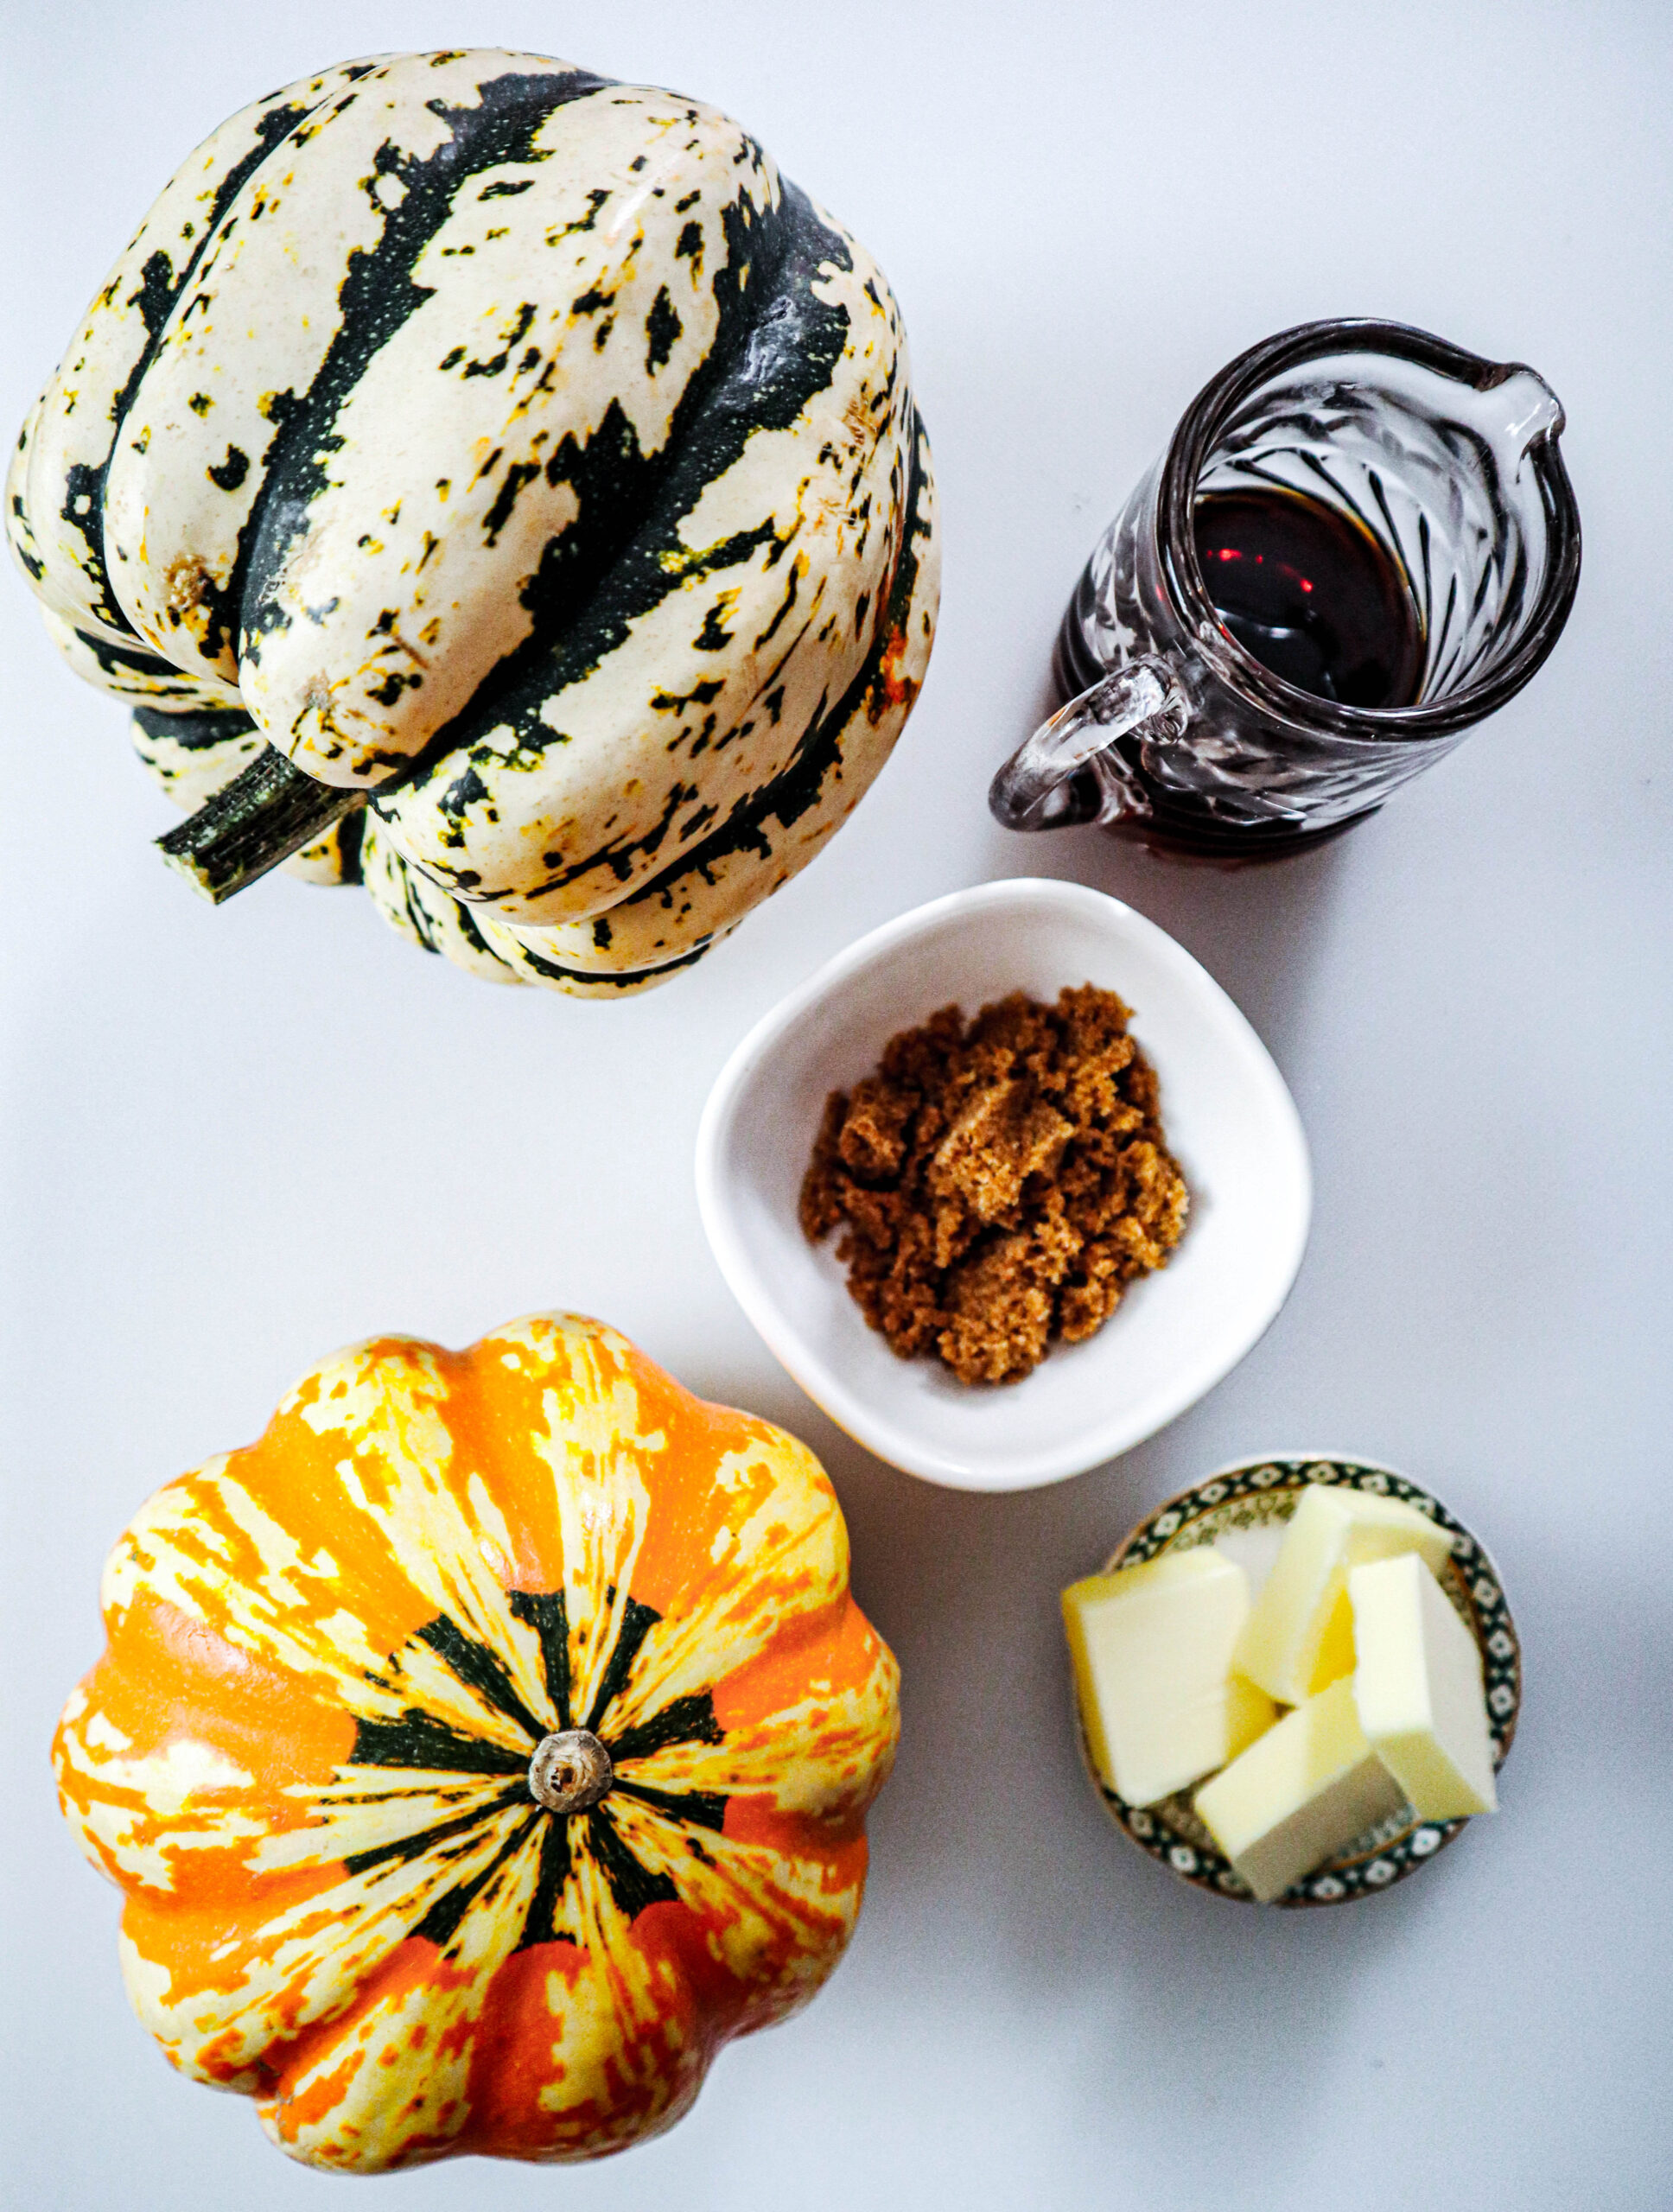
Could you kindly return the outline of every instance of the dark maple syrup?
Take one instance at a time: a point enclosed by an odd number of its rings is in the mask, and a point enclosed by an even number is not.
[[[1246,652],[1281,678],[1301,690],[1339,703],[1374,709],[1400,708],[1415,701],[1423,672],[1425,640],[1416,606],[1401,567],[1369,531],[1353,518],[1300,493],[1275,488],[1205,493],[1194,504],[1193,533],[1209,597],[1225,628]]]

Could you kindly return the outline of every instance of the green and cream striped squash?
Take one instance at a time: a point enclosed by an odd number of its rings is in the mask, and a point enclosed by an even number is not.
[[[171,180],[103,289],[19,441],[5,502],[12,544],[77,672],[132,704],[141,757],[176,800],[195,807],[271,744],[310,777],[371,798],[290,864],[319,880],[359,879],[395,926],[480,975],[606,995],[646,985],[687,964],[816,855],[878,773],[920,687],[932,642],[939,573],[932,479],[896,305],[877,265],[729,119],[701,104],[527,54],[480,51],[385,56],[345,65],[263,99],[223,124]]]

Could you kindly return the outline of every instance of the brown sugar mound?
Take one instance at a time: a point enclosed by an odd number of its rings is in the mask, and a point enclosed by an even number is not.
[[[812,1242],[845,1224],[837,1256],[849,1268],[849,1288],[868,1321],[901,1357],[935,1352],[963,1382],[1017,1381],[1040,1363],[1054,1335],[1076,1342],[1100,1328],[1134,1277],[1162,1266],[1184,1229],[1189,1194],[1160,1127],[1156,1077],[1128,1030],[1129,1010],[1115,994],[1090,985],[1062,990],[1053,1007],[1017,994],[985,1007],[969,1026],[956,1006],[890,1040],[879,1069],[848,1094],[831,1094],[800,1194],[800,1222]]]

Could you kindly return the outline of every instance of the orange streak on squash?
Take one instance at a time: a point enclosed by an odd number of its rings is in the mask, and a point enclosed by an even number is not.
[[[677,1609],[694,1590],[716,1573],[714,1543],[722,1529],[740,1525],[775,1485],[768,1459],[786,1447],[783,1435],[749,1415],[698,1398],[635,1350],[627,1362],[640,1401],[642,1430],[662,1429],[669,1447],[644,1467],[653,1505],[635,1570],[633,1595],[665,1615]],[[746,1456],[758,1450],[763,1461],[758,1480],[735,1478],[729,1488],[716,1483],[715,1473],[728,1455]],[[817,1472],[810,1487],[817,1490],[823,1476]]]
[[[553,2003],[555,1981],[565,1995],[572,1992],[585,1967],[585,1955],[574,1942],[551,1942],[515,1953],[499,1967],[489,1984],[472,2052],[467,2099],[471,2114],[459,2148],[536,2158],[553,2147],[553,2114],[541,2103],[541,2094],[562,2079],[563,2069]]]
[[[875,1670],[882,1650],[881,1641],[846,1591],[832,1605],[792,1620],[753,1661],[724,1677],[713,1689],[716,1719],[728,1734],[757,1726],[815,1694],[832,1696],[863,1687]]]
[[[838,1826],[830,1821],[777,1808],[769,1796],[734,1796],[728,1802],[722,1832],[729,1841],[768,1849],[785,1859],[821,1865],[825,1877],[824,1886],[833,1893],[862,1885],[868,1864],[868,1847],[864,1832],[856,1822]]]
[[[919,688],[919,681],[906,672],[912,654],[912,642],[906,628],[897,626],[890,629],[867,705],[868,718],[876,726],[887,713],[908,712]]]
[[[704,1919],[681,1900],[658,1902],[643,1910],[633,1923],[633,1940],[646,1955],[666,1965],[670,1984],[681,1989],[690,2034],[702,2052],[705,2067],[719,2047],[744,2029],[751,1997],[750,1986],[731,1973],[709,1944]]]
[[[412,1937],[399,1945],[361,1985],[353,2002],[341,2012],[306,2029],[281,2055],[274,2094],[263,2105],[282,2139],[293,2142],[303,2129],[321,2121],[342,2099],[356,2073],[367,2060],[366,2051],[353,2041],[353,2031],[373,2012],[423,1986],[432,1978],[439,1956],[437,1947],[427,1939]],[[302,2090],[296,2086],[339,2039],[347,2039],[343,2061]]]
[[[255,1878],[235,1863],[217,1883],[195,1884],[205,1894],[188,1904],[173,1896],[155,1899],[144,1891],[130,1895],[123,1916],[123,1930],[144,1959],[168,1967],[171,2005],[205,1993],[236,1993],[253,1963],[270,1959],[277,1944],[271,1927],[276,1916],[334,1889],[342,1879],[340,1862]],[[289,2031],[300,1997],[288,2008],[283,1999],[263,1999],[276,2040]],[[328,1904],[313,1920],[328,1926],[336,1909]],[[287,1940],[294,1941],[308,1930],[306,1922],[288,1928]],[[248,2062],[242,2061],[224,2069],[228,2079]]]
[[[665,2128],[688,2108],[701,2085],[707,2061],[702,2027],[693,2010],[689,1986],[665,1953],[644,1948],[636,1940],[637,1921],[619,1940],[652,1969],[647,1981],[656,1993],[652,2003],[627,2001],[626,1985],[640,1978],[626,1960],[595,1961],[620,1999],[611,2042],[594,2056],[604,2094],[569,2103],[561,2111],[553,2137],[558,2154],[598,2155]],[[567,2041],[568,2021],[560,2017],[558,2031]]]
[[[820,1891],[830,1903],[822,1915],[803,1893],[782,1897],[784,1917],[779,1937],[760,1962],[762,1969],[750,1984],[741,1986],[741,1999],[730,2034],[753,2033],[793,2012],[808,1997],[807,1966],[824,1955],[819,1980],[833,1967],[847,1942],[862,1895],[868,1861],[868,1845],[859,1821],[818,1820],[777,1809],[770,1798],[735,1796],[728,1800],[723,1831],[728,1841],[767,1852],[780,1862],[796,1862],[804,1876],[811,1866],[820,1868]]]
[[[349,1497],[338,1468],[350,1456],[371,1490],[376,1483],[376,1462],[370,1453],[356,1454],[340,1430],[315,1431],[303,1417],[302,1405],[330,1401],[321,1377],[310,1376],[300,1388],[297,1403],[277,1414],[258,1444],[232,1455],[226,1472],[292,1535],[305,1555],[324,1553],[337,1562],[341,1578],[321,1588],[318,1604],[302,1619],[324,1620],[347,1605],[363,1624],[372,1648],[393,1652],[433,1616],[435,1606],[404,1574],[376,1522]],[[244,1541],[228,1578],[259,1586],[268,1570],[254,1545]],[[370,1348],[390,1365],[417,1365],[424,1348],[391,1338]]]
[[[680,1593],[704,1562],[705,1548],[724,1517],[725,1500],[714,1495],[713,1473],[722,1459],[740,1442],[736,1417],[697,1398],[646,1359],[635,1354],[627,1364],[639,1402],[641,1433],[663,1433],[668,1448],[642,1466],[652,1503],[634,1573],[634,1595],[665,1616],[677,1605]]]
[[[84,1682],[91,1700],[135,1746],[127,1757],[142,1757],[185,1738],[210,1745],[254,1777],[255,1789],[237,1794],[276,1802],[285,1785],[325,1782],[349,1756],[356,1733],[353,1717],[341,1707],[321,1700],[292,1673],[242,1651],[207,1624],[142,1592],[111,1626],[106,1650]],[[276,1825],[293,1826],[304,1816],[300,1808]]]
[[[551,1386],[551,1375],[536,1367],[525,1352],[517,1367],[507,1364],[506,1344],[491,1339],[460,1355],[447,1355],[449,1391],[445,1414],[455,1438],[457,1465],[475,1473],[506,1522],[512,1544],[506,1586],[532,1591],[550,1591],[563,1586],[563,1566],[561,1529],[552,1503],[553,1477],[530,1440],[548,1428],[544,1395]]]
[[[356,1729],[342,1708],[320,1700],[293,1675],[233,1647],[203,1623],[143,1591],[110,1624],[108,1648],[80,1685],[90,1709],[128,1742],[88,1770],[64,1753],[62,1722],[53,1748],[61,1801],[80,1817],[82,1844],[110,1877],[141,1897],[147,1892],[138,1877],[125,1872],[90,1827],[100,1807],[126,1806],[132,1813],[132,1840],[165,1851],[174,1900],[203,1904],[240,1898],[249,1887],[243,1838],[182,1843],[194,1822],[210,1825],[225,1810],[257,1815],[270,1834],[300,1828],[309,1818],[306,1799],[284,1794],[297,1786],[326,1782],[350,1752]],[[120,1770],[162,1753],[176,1742],[204,1746],[249,1777],[247,1781],[200,1785],[191,1793],[189,1810],[164,1816],[150,1810],[140,1789],[120,1777]],[[140,1946],[153,1959],[167,1955],[160,1932]]]

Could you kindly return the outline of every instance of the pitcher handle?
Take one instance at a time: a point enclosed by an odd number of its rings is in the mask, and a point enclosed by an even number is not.
[[[1168,661],[1159,657],[1142,657],[1123,664],[1071,700],[1031,734],[995,776],[988,795],[991,813],[1007,829],[1029,830],[1091,823],[1107,823],[1124,817],[1148,815],[1152,807],[1116,746],[1121,738],[1139,733],[1145,739],[1168,741],[1181,738],[1192,718],[1189,700]]]

